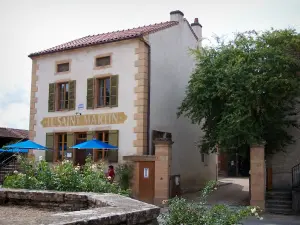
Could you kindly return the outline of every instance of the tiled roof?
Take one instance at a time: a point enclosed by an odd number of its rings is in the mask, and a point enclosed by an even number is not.
[[[0,127],[0,137],[15,138],[24,138],[28,139],[29,135],[29,131],[27,130],[18,129],[8,128]]]
[[[112,42],[141,37],[145,35],[159,31],[173,26],[179,23],[176,21],[169,21],[156,24],[124,30],[106,33],[96,35],[88,36],[71,41],[51,48],[41,51],[30,54],[29,57],[31,57],[46,54],[63,51],[73,49],[89,46]]]

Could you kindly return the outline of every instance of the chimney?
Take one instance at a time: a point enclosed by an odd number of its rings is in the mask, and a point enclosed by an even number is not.
[[[170,21],[176,21],[180,22],[184,21],[184,16],[183,12],[179,11],[181,10],[177,10],[175,11],[171,11],[170,14]]]
[[[202,37],[202,25],[199,23],[198,18],[195,18],[193,23],[191,25],[192,28],[199,40],[200,45],[201,47]]]

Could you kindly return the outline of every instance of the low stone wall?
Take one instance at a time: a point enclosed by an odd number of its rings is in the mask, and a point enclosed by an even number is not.
[[[78,193],[68,192],[42,191],[11,189],[0,189],[0,205],[24,205],[39,208],[45,208],[53,210],[66,211],[69,212],[56,212],[46,218],[42,218],[42,224],[61,224],[59,225],[68,224],[84,225],[91,224],[151,224],[155,224],[161,208],[126,197],[113,194]]]

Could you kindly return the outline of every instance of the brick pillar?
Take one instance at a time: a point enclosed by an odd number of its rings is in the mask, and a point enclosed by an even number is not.
[[[265,157],[264,146],[258,145],[256,146],[252,146],[250,149],[250,173],[251,177],[250,182],[250,194],[251,198],[250,203],[251,206],[259,206],[263,211],[265,208],[265,188],[266,190],[265,183]]]
[[[155,183],[154,204],[157,205],[161,205],[162,201],[165,200],[169,199],[170,193],[169,188],[170,190],[170,184],[169,186],[171,173],[172,151],[172,146],[173,142],[169,139],[158,139],[154,141],[155,147]]]

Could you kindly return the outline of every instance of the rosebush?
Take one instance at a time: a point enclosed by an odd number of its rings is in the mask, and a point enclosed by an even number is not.
[[[88,157],[84,166],[82,167],[76,166],[75,168],[71,161],[65,160],[62,162],[52,166],[44,160],[42,160],[36,163],[32,160],[27,158],[19,158],[21,171],[15,171],[14,174],[7,176],[4,181],[3,187],[8,188],[20,188],[24,189],[47,190],[63,191],[84,192],[109,193],[121,194],[127,196],[131,193],[129,189],[122,189],[118,183],[110,183],[106,178],[103,168],[103,164],[98,164],[92,163],[91,157]]]
[[[263,219],[259,216],[261,210],[257,207],[240,207],[234,208],[227,205],[219,204],[211,206],[207,206],[207,198],[212,191],[216,188],[216,182],[210,181],[203,190],[199,202],[195,202],[189,203],[186,199],[177,197],[165,202],[168,205],[169,209],[167,213],[161,215],[162,224],[165,225],[230,225],[241,224],[241,221],[251,215],[255,216],[259,219]]]

